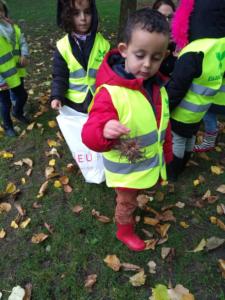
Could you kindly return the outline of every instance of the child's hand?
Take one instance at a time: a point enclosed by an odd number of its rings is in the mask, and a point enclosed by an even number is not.
[[[28,63],[28,59],[24,56],[22,56],[21,55],[20,60],[19,62],[20,66],[25,67]]]
[[[59,110],[60,109],[62,105],[60,100],[56,99],[55,99],[51,101],[51,108],[55,110]]]
[[[120,137],[121,135],[128,134],[130,131],[130,129],[129,129],[120,123],[119,121],[115,120],[109,120],[105,125],[103,131],[103,136],[108,139],[116,139]]]

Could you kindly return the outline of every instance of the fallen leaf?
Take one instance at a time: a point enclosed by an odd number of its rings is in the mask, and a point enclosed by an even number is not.
[[[23,165],[23,161],[21,159],[20,161],[14,162],[14,165],[18,166],[22,166]]]
[[[7,159],[15,157],[14,156],[14,154],[10,152],[4,151],[0,151],[0,157]]]
[[[6,190],[5,189],[6,193],[11,194],[15,192],[16,190],[16,186],[11,182],[10,181],[7,185]]]
[[[156,230],[161,236],[163,238],[166,236],[167,232],[169,229],[171,225],[168,223],[162,225],[158,224],[157,224],[155,228]]]
[[[1,229],[0,232],[0,239],[1,239],[5,238],[6,234],[6,231],[3,229]]]
[[[133,264],[127,263],[121,263],[121,267],[122,267],[124,271],[140,271],[141,269],[142,268],[138,266]]]
[[[37,198],[39,198],[43,197],[47,189],[48,185],[48,181],[45,181],[41,186],[38,193]]]
[[[97,280],[97,274],[91,274],[90,276],[89,274],[85,280],[85,284],[84,287],[90,289],[91,289],[96,282]]]
[[[47,235],[43,233],[37,233],[39,234],[34,234],[31,240],[32,243],[37,244],[41,243],[42,242],[49,237],[47,236],[49,235]]]
[[[56,163],[56,160],[55,159],[51,159],[48,164],[50,165],[48,166],[54,167]]]
[[[56,121],[52,120],[53,121],[48,121],[48,126],[51,128],[55,128],[57,125]]]
[[[26,210],[22,208],[20,204],[19,203],[15,203],[14,205],[20,215],[21,216],[25,216],[26,214]]]
[[[15,220],[13,220],[10,225],[10,227],[11,227],[15,229],[17,229],[19,227]]]
[[[56,148],[53,147],[50,151],[46,151],[45,154],[47,157],[55,155],[56,156],[59,158],[60,158],[60,156]]]
[[[221,204],[217,205],[217,213],[220,215],[224,215],[225,213],[225,205],[224,204]]]
[[[26,218],[26,220],[24,220],[24,221],[20,223],[19,227],[23,229],[27,227],[31,220],[30,218]]]
[[[221,259],[218,260],[219,266],[219,268],[222,273],[222,276],[225,280],[225,260]]]
[[[212,174],[219,175],[223,174],[224,172],[222,168],[223,167],[217,166],[211,166],[211,170]]]
[[[156,226],[159,222],[159,220],[155,218],[145,217],[144,218],[144,224],[147,224],[152,226]]]
[[[49,231],[49,233],[53,234],[54,231],[52,226],[45,222],[44,224],[45,228]]]
[[[65,185],[63,185],[64,192],[67,193],[71,193],[73,190],[71,186],[67,184]]]
[[[45,168],[45,178],[48,179],[52,178],[52,174],[53,174],[55,170],[52,166],[49,166]]]
[[[29,131],[33,130],[34,127],[36,122],[32,122],[32,123],[28,125],[26,129]]]
[[[6,202],[2,202],[1,204],[0,202],[0,213],[6,212],[6,213],[10,211],[12,207],[11,208],[11,204]]]
[[[217,248],[221,246],[225,241],[225,239],[223,239],[215,237],[212,237],[206,240],[206,249],[208,250],[212,250]]]
[[[27,165],[31,168],[33,167],[33,161],[29,158],[25,158],[21,160],[24,162],[22,163],[25,163]]]
[[[185,207],[185,203],[181,202],[178,202],[174,205],[179,208],[184,208]]]
[[[168,290],[166,286],[159,284],[154,288],[152,288],[152,296],[148,299],[151,300],[172,300],[169,297]]]
[[[200,183],[199,179],[197,179],[193,181],[193,185],[196,186],[198,186]]]
[[[169,288],[168,293],[170,297],[170,299],[174,300],[178,299],[183,300],[193,300],[195,299],[193,295],[188,292],[190,291],[181,285],[179,283],[174,289],[170,289]]]
[[[146,244],[145,250],[155,250],[155,248],[157,244],[158,240],[154,239],[148,239],[150,240],[145,240],[145,244]]]
[[[161,255],[162,259],[164,259],[168,256],[171,251],[172,248],[166,247],[162,247],[161,251]]]
[[[217,191],[221,193],[225,194],[225,184],[221,185],[217,188],[216,192]]]
[[[145,271],[141,271],[139,272],[131,277],[130,276],[129,281],[132,285],[133,286],[137,287],[140,286],[144,285],[146,280],[146,276],[144,272]]]
[[[104,260],[104,261],[107,265],[109,267],[115,271],[116,271],[116,272],[120,270],[121,264],[119,258],[115,255],[107,255],[105,259]]]
[[[62,176],[59,178],[59,182],[60,181],[62,185],[67,185],[69,182],[69,178],[66,176]]]
[[[202,159],[207,160],[205,161],[210,161],[211,160],[209,156],[204,152],[200,152],[197,154],[199,158],[200,157]]]
[[[83,209],[83,207],[79,205],[77,205],[73,207],[72,210],[74,213],[79,214],[80,214],[80,213]]]
[[[182,227],[185,228],[185,229],[189,227],[190,225],[185,222],[186,221],[182,221],[178,224]]]
[[[145,206],[149,201],[149,196],[142,194],[138,195],[137,198],[138,206],[141,208]]]
[[[154,274],[156,273],[156,263],[153,261],[149,261],[147,264],[147,265],[149,268],[149,273]]]
[[[72,173],[75,169],[75,168],[74,164],[71,163],[67,164],[66,169],[66,170],[68,173]]]
[[[11,294],[9,296],[8,300],[23,300],[25,295],[25,291],[22,287],[18,286],[14,287],[13,288]]]
[[[92,216],[93,216],[99,221],[103,223],[107,223],[111,222],[111,219],[110,218],[106,216],[100,215],[100,212],[99,212],[94,209],[92,211]]]
[[[26,180],[23,176],[23,178],[21,178],[21,184],[24,185],[26,184]]]
[[[207,243],[205,239],[202,239],[196,248],[192,251],[189,252],[194,252],[194,253],[198,252],[203,251]]]
[[[32,171],[32,170],[33,169],[29,168],[26,173],[27,176],[29,177],[31,175]]]
[[[32,206],[33,208],[37,209],[42,207],[42,205],[37,202],[34,202]]]
[[[49,146],[49,147],[53,148],[51,147],[57,147],[61,145],[57,142],[53,140],[49,139],[48,140],[47,142]]]
[[[59,180],[55,180],[54,183],[54,187],[57,188],[61,188],[62,186],[61,182]]]
[[[164,200],[165,196],[165,194],[163,192],[159,191],[157,191],[154,198],[155,198],[156,201],[161,202]]]

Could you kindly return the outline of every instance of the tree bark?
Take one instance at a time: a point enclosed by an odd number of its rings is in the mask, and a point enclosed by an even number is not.
[[[135,11],[137,7],[137,0],[121,0],[120,9],[119,29],[118,32],[118,42],[121,41],[123,32],[124,26],[127,20],[127,19],[131,13]]]

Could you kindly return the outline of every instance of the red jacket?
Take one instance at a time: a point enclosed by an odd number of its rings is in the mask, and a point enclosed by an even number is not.
[[[94,104],[90,112],[87,122],[84,124],[82,132],[82,139],[84,144],[91,149],[97,152],[104,152],[110,150],[117,140],[113,140],[104,138],[103,133],[103,128],[108,121],[113,119],[118,120],[118,116],[117,111],[113,105],[111,97],[106,89],[102,88],[96,95],[94,100]],[[105,57],[102,64],[99,69],[96,80],[96,86],[98,87],[104,84],[122,86],[131,89],[141,91],[147,98],[147,93],[143,86],[143,79],[139,78],[131,79],[124,78],[117,74],[111,67],[118,56],[120,56],[118,51],[114,49],[109,52]],[[152,90],[152,99],[155,109],[158,127],[160,123],[161,107],[160,86],[154,83],[151,88]],[[164,147],[164,155],[166,163],[169,163],[172,159],[172,140],[170,126],[167,129]],[[161,74],[157,74],[161,81],[164,79]]]

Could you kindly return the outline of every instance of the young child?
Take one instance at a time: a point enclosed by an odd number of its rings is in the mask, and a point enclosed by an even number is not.
[[[25,67],[27,63],[28,49],[24,36],[21,32],[20,28],[11,21],[8,17],[8,10],[4,1],[0,0],[0,45],[1,43],[0,52],[0,110],[3,121],[3,126],[5,130],[5,134],[8,136],[16,136],[16,133],[13,128],[13,124],[10,116],[11,104],[11,99],[13,102],[13,116],[20,121],[27,124],[30,121],[24,116],[23,109],[27,99],[27,94],[25,88],[24,90],[23,78],[26,74]]]
[[[53,79],[51,97],[51,108],[58,110],[62,105],[66,105],[80,112],[87,113],[90,104],[92,100],[95,89],[95,83],[96,73],[104,57],[105,53],[109,50],[110,46],[108,41],[104,39],[101,33],[97,32],[98,24],[98,19],[96,6],[94,0],[73,0],[64,5],[61,20],[61,25],[67,33],[62,39],[57,42],[57,48],[54,55],[53,68]]]
[[[176,44],[171,40],[170,40],[168,48],[168,53],[161,65],[159,71],[164,75],[170,77],[173,70],[177,58],[176,51]],[[176,8],[175,5],[172,0],[157,0],[153,3],[152,8],[156,10],[157,10],[165,16],[170,25]]]
[[[174,157],[173,161],[170,165],[169,172],[172,180],[176,180],[184,168],[191,155],[195,142],[195,137],[201,121],[211,105],[216,102],[216,96],[222,88],[222,84],[225,68],[224,50],[225,42],[225,0],[181,0],[178,8],[174,16],[172,28],[173,37],[178,47],[182,49],[180,53],[170,80],[167,86],[167,91],[170,99],[171,117],[171,121],[173,136],[173,151]],[[224,104],[224,99],[220,99]]]
[[[119,43],[118,48],[109,52],[105,58],[99,70],[96,82],[98,89],[94,99],[94,103],[89,115],[89,118],[82,130],[82,137],[84,144],[95,151],[103,152],[103,156],[107,186],[115,188],[117,193],[115,215],[117,230],[116,237],[132,250],[139,251],[146,249],[144,241],[135,234],[134,229],[135,222],[132,215],[137,207],[137,202],[136,198],[140,190],[152,187],[157,183],[160,178],[166,180],[166,173],[165,162],[169,162],[172,158],[172,151],[170,131],[168,129],[169,117],[168,98],[163,83],[163,77],[157,72],[166,53],[169,39],[169,26],[165,18],[158,12],[145,7],[133,13],[129,18],[125,27],[124,38],[123,42]],[[122,153],[123,144],[127,149],[126,153]],[[129,152],[134,154],[133,159],[128,157]],[[137,153],[130,148],[136,148]]]

